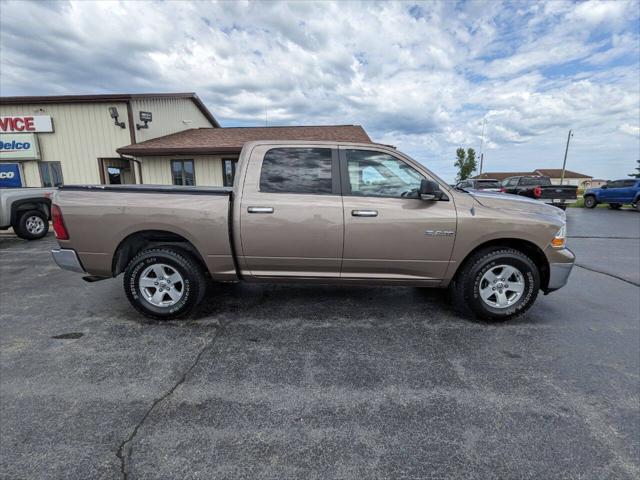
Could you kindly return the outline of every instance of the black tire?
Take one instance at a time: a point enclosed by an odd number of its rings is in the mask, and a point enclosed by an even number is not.
[[[584,206],[587,208],[595,208],[597,204],[597,202],[594,196],[593,195],[589,195],[584,197]]]
[[[14,227],[15,233],[21,238],[29,240],[34,240],[42,238],[48,233],[49,227],[49,221],[46,214],[38,210],[29,210],[19,214],[18,222]]]
[[[532,305],[537,297],[540,286],[540,273],[532,259],[522,252],[511,248],[495,247],[478,251],[467,259],[457,274],[450,287],[452,300],[456,308],[464,314],[470,314],[487,321],[505,321],[525,313]],[[496,308],[489,305],[480,297],[480,287],[484,274],[490,270],[501,265],[508,265],[516,268],[522,274],[524,289],[520,297],[510,306],[503,308]]]
[[[609,209],[615,210],[619,210],[622,206],[622,204],[616,203],[613,203],[609,204]]]
[[[142,251],[131,260],[125,270],[123,284],[128,300],[136,310],[148,317],[159,320],[169,320],[185,316],[203,299],[207,285],[203,268],[200,264],[192,255],[185,251],[174,247],[157,247]],[[168,265],[169,269],[163,271],[168,272],[174,270],[183,278],[182,287],[170,286],[179,289],[182,295],[175,305],[159,306],[153,304],[143,293],[139,284],[140,278],[149,268],[160,264]],[[151,286],[146,292],[156,293],[155,287]],[[168,297],[169,293],[164,293],[167,302],[172,300]]]

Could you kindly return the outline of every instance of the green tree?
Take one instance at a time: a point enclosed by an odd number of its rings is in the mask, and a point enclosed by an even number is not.
[[[466,154],[464,148],[458,148],[456,151],[456,160],[454,164],[458,169],[457,181],[465,180],[470,177],[477,167],[475,157],[475,150],[471,148],[467,148]]]
[[[638,165],[636,168],[636,172],[634,173],[629,174],[628,176],[635,178],[640,178],[640,159],[638,160],[637,161]]]

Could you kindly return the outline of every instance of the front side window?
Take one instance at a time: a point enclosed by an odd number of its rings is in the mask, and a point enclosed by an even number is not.
[[[63,185],[63,179],[61,166],[60,162],[39,162],[39,169],[43,187],[58,187]]]
[[[316,194],[332,194],[332,153],[330,148],[275,148],[266,152],[263,160],[260,181],[260,192],[283,193]]]
[[[193,160],[171,160],[172,185],[195,186],[194,164]]]
[[[393,156],[381,152],[361,150],[345,150],[351,194],[356,196],[387,197],[398,198],[402,197],[417,198],[421,182],[425,177],[409,165]]]

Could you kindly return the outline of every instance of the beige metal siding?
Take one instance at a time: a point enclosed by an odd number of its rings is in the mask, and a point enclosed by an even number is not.
[[[23,161],[22,164],[23,181],[23,185],[27,187],[41,187],[41,180],[37,161]]]
[[[150,98],[148,99],[138,99],[132,101],[132,106],[134,121],[134,125],[144,123],[139,120],[139,111],[146,111],[151,112],[153,116],[148,129],[136,129],[136,141],[139,142],[193,128],[214,127],[199,110],[191,99],[185,98]]]
[[[195,175],[196,186],[222,186],[223,182],[221,156],[202,156],[175,156],[167,157],[163,156],[157,157],[138,157],[142,165],[142,173],[144,184],[158,184],[169,185],[172,183],[171,172],[171,160],[176,159],[194,159]]]
[[[85,183],[96,184],[100,183],[99,167],[97,159],[103,157],[119,157],[114,149],[131,144],[129,129],[116,126],[107,109],[112,106],[118,109],[120,116],[119,120],[128,124],[126,103],[87,103],[85,104],[48,104],[0,105],[0,115],[30,115],[37,114],[52,116],[54,133],[37,133],[42,159],[48,161],[60,161],[65,184],[74,184]],[[25,172],[25,178],[34,179],[33,174]],[[25,170],[34,168],[25,164]]]

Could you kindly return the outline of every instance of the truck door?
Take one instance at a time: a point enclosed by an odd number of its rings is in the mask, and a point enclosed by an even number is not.
[[[255,277],[339,277],[342,254],[344,225],[337,150],[331,147],[277,146],[262,145],[254,148],[246,171],[242,193],[240,215],[241,256],[240,267]]]
[[[456,212],[453,200],[443,201],[424,201],[416,194],[422,179],[427,177],[403,159],[374,148],[356,149],[346,147],[340,149],[345,227],[344,250],[341,277],[347,279],[437,280],[443,277],[448,265],[454,242],[456,227]]]

